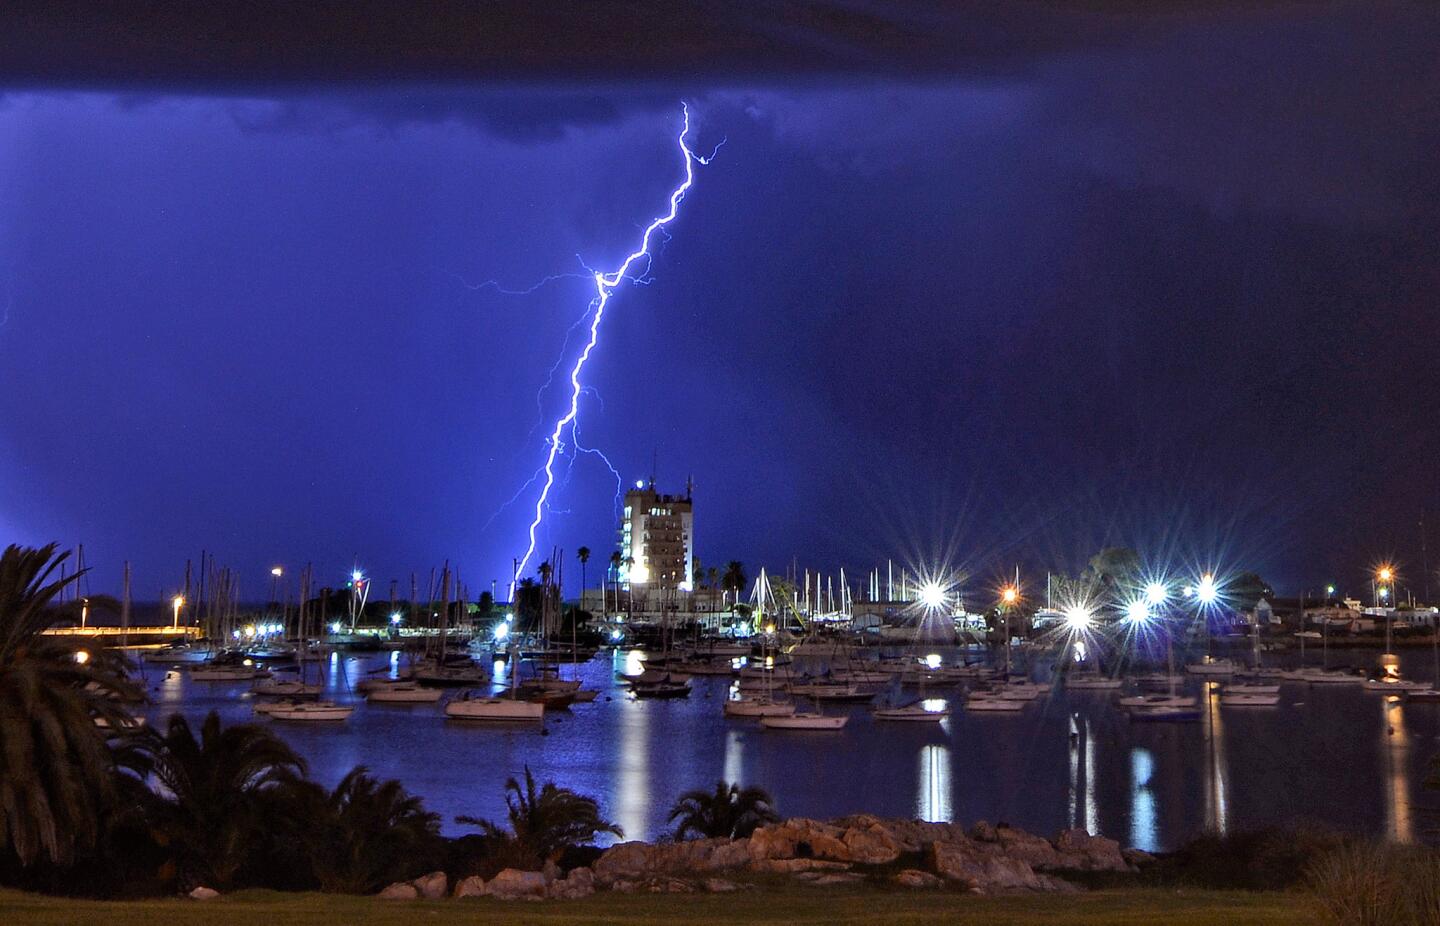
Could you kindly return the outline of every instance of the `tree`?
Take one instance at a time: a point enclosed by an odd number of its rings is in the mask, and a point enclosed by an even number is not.
[[[1229,603],[1239,610],[1252,610],[1260,599],[1273,596],[1273,590],[1265,580],[1254,572],[1242,572],[1226,583],[1224,591]]]
[[[477,614],[482,619],[486,619],[490,617],[494,610],[494,595],[489,591],[483,591],[480,595],[477,601]]]
[[[568,846],[590,843],[598,833],[608,833],[623,838],[623,829],[601,817],[597,800],[547,782],[538,792],[528,764],[525,768],[523,788],[515,778],[506,781],[509,832],[491,821],[467,816],[456,817],[457,822],[479,827],[487,837],[510,842],[526,857],[538,863],[554,859]]]
[[[141,698],[141,690],[126,679],[123,661],[103,653],[91,654],[65,639],[42,635],[58,617],[51,605],[58,594],[86,571],[55,581],[51,577],[68,556],[52,544],[37,549],[8,546],[0,557],[0,850],[9,850],[23,867],[39,861],[67,863],[95,844],[101,810],[113,793],[113,757],[107,745],[107,731],[120,731],[135,724],[120,702]]]
[[[150,816],[161,842],[169,846],[184,891],[201,884],[218,889],[230,887],[263,830],[259,796],[267,790],[294,786],[305,770],[304,760],[273,732],[251,723],[222,727],[218,713],[212,711],[203,721],[198,739],[184,715],[171,715],[164,735],[149,728],[126,745],[124,767],[140,781],[153,781]]]
[[[757,787],[740,788],[739,784],[719,780],[713,792],[697,789],[683,793],[670,810],[668,822],[680,821],[675,830],[675,839],[682,840],[692,836],[710,838],[747,838],[759,825],[780,821],[769,792]]]
[[[708,567],[706,571],[707,583],[712,590],[718,586],[718,569],[714,567]]]
[[[743,564],[739,561],[730,561],[727,565],[722,581],[722,586],[725,591],[734,593],[737,599],[744,590],[747,584],[747,578],[745,574]]]
[[[693,558],[691,576],[693,590],[700,590],[703,586],[705,575],[705,571],[698,556]]]
[[[321,891],[345,893],[371,893],[395,881],[417,877],[434,866],[439,842],[439,815],[426,811],[420,799],[407,793],[397,780],[380,781],[370,776],[366,767],[357,765],[331,792],[307,782],[294,819],[298,837]]]
[[[542,562],[537,568],[537,572],[542,586],[548,586],[552,577],[554,568],[548,560]]]
[[[1100,589],[1103,593],[1112,595],[1127,589],[1131,589],[1139,584],[1142,568],[1141,558],[1135,550],[1122,547],[1108,547],[1095,554],[1090,560],[1085,578]]]
[[[591,554],[591,550],[586,546],[580,546],[576,552],[577,558],[581,564],[582,572],[581,602],[583,603],[584,594],[587,586],[587,564]]]

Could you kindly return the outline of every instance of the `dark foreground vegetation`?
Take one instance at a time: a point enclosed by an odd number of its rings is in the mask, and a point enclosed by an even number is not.
[[[489,879],[503,870],[569,872],[596,861],[598,835],[624,836],[592,798],[524,774],[506,783],[506,820],[457,819],[475,831],[452,839],[440,834],[440,819],[396,781],[378,780],[358,766],[332,789],[309,780],[304,760],[267,728],[248,724],[224,726],[213,713],[196,728],[177,714],[159,729],[136,724],[129,708],[143,697],[116,653],[83,653],[73,642],[41,632],[66,615],[51,605],[69,581],[53,578],[65,557],[54,550],[9,547],[0,558],[0,885],[32,893],[0,892],[0,922],[172,921],[241,922],[397,922],[414,918],[411,903],[315,895],[371,895],[388,885],[443,871],[452,885],[472,876]],[[625,917],[631,923],[677,919],[754,922],[793,918],[870,921],[888,911],[907,922],[1109,922],[1162,915],[1175,922],[1299,923],[1319,919],[1354,926],[1440,923],[1440,854],[1431,849],[1371,843],[1320,830],[1290,829],[1202,838],[1135,871],[1065,875],[1093,890],[1083,895],[960,899],[957,890],[905,891],[876,872],[871,881],[821,888],[753,880],[728,897],[659,897],[602,893],[584,900],[524,907],[527,922]],[[678,796],[670,815],[674,840],[743,838],[781,818],[764,790],[721,783]],[[201,886],[229,895],[203,907],[166,900]],[[464,916],[462,905],[430,902],[432,923]],[[501,923],[521,912],[486,898],[487,917]],[[868,892],[865,904],[853,903],[857,891]]]

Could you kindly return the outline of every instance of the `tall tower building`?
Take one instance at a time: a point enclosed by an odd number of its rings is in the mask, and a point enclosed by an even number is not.
[[[694,555],[693,524],[693,503],[689,484],[684,496],[657,493],[653,480],[649,483],[640,482],[624,495],[624,505],[619,531],[622,563],[621,581],[628,591],[690,591],[692,587],[691,567]]]

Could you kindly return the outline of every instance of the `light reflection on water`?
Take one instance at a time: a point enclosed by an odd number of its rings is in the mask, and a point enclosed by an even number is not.
[[[1154,770],[1154,760],[1150,751],[1142,746],[1131,749],[1131,822],[1129,842],[1132,846],[1147,851],[1155,851],[1159,849],[1155,802],[1155,798],[1151,788],[1151,780]]]
[[[917,789],[917,816],[923,821],[940,823],[952,821],[950,751],[948,744],[927,744],[922,747],[919,754],[919,781]]]
[[[1131,724],[1103,692],[1058,692],[1014,715],[968,716],[957,693],[939,690],[955,713],[939,724],[884,724],[871,721],[863,706],[826,706],[826,713],[848,711],[851,723],[840,733],[787,733],[720,716],[729,680],[696,676],[690,699],[636,702],[612,677],[643,668],[636,653],[617,653],[581,666],[587,686],[603,691],[599,699],[526,729],[446,723],[439,705],[362,705],[347,724],[328,726],[274,725],[307,759],[315,778],[333,785],[355,764],[366,763],[379,776],[398,778],[442,816],[448,832],[455,814],[504,817],[503,782],[529,765],[535,775],[594,795],[631,838],[653,838],[665,830],[665,815],[679,793],[724,779],[769,789],[783,814],[823,818],[855,812],[971,823],[982,818],[1049,834],[1067,825],[1081,826],[1154,851],[1171,848],[1205,829],[1235,830],[1306,819],[1402,839],[1426,837],[1417,820],[1428,795],[1420,788],[1440,734],[1440,705],[1396,702],[1351,686],[1285,686],[1275,708],[1228,708],[1205,696],[1199,724]],[[215,708],[231,723],[252,720],[249,684],[204,684],[148,667],[152,723],[178,708],[196,720]],[[306,667],[311,682],[323,668],[328,698],[355,700],[348,687],[392,666],[389,654],[330,660]],[[1332,661],[1367,665],[1370,657],[1349,653]],[[1428,658],[1405,671],[1428,678]],[[1204,695],[1199,682],[1190,679],[1189,691]]]
[[[1415,841],[1411,821],[1411,807],[1406,773],[1409,745],[1405,722],[1405,708],[1398,696],[1386,695],[1381,698],[1381,712],[1388,729],[1388,744],[1386,750],[1387,807],[1387,835],[1396,842],[1409,843]]]

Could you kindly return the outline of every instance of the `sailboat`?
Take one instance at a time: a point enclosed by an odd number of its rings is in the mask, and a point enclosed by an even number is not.
[[[779,700],[774,697],[772,676],[767,673],[759,679],[763,684],[762,694],[750,695],[745,694],[744,678],[736,687],[739,696],[725,700],[722,710],[723,716],[739,718],[757,718],[791,716],[796,712],[796,704],[792,701]],[[771,658],[767,643],[763,643],[761,657],[763,662]],[[760,621],[763,622],[763,606],[758,611]]]
[[[872,716],[878,721],[927,722],[939,722],[951,713],[947,705],[934,710],[926,706],[926,700],[917,700],[907,704],[889,707],[877,707],[872,710]]]
[[[821,731],[837,731],[845,726],[849,718],[845,715],[827,715],[817,712],[793,712],[787,715],[769,715],[760,717],[760,725],[767,729]]]
[[[350,705],[342,705],[328,701],[306,701],[304,702],[281,702],[264,711],[272,720],[296,722],[338,722],[348,720],[356,708]]]
[[[443,692],[441,688],[422,686],[414,682],[406,681],[398,681],[394,683],[378,685],[366,690],[366,700],[372,703],[434,703],[441,699]]]
[[[545,708],[544,703],[522,700],[517,696],[518,672],[521,659],[517,635],[511,635],[512,646],[510,662],[510,693],[506,696],[495,696],[475,690],[466,690],[458,697],[447,702],[443,710],[447,718],[468,721],[533,722],[542,720]],[[442,591],[443,610],[448,612],[450,588],[448,562],[442,572]]]

